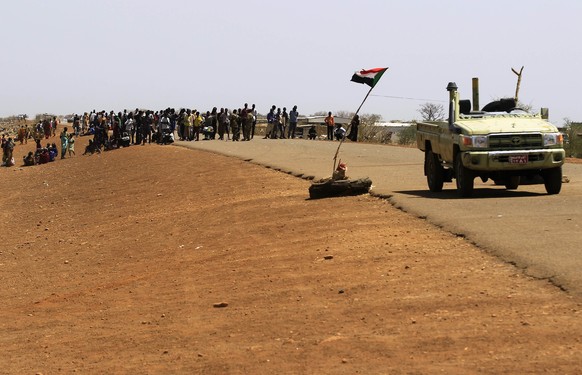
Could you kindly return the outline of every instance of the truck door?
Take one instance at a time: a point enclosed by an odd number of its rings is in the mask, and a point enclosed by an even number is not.
[[[443,161],[451,163],[453,162],[453,153],[454,137],[454,133],[450,131],[448,122],[441,122],[439,125],[439,140],[440,148],[439,152]]]

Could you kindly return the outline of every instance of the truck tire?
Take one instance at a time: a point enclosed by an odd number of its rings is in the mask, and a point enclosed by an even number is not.
[[[443,188],[444,180],[444,169],[441,164],[438,155],[433,153],[431,150],[426,150],[425,155],[425,161],[427,181],[428,187],[431,192],[441,192]]]
[[[513,190],[517,189],[520,183],[520,176],[509,176],[505,182],[505,186],[507,190]]]
[[[474,188],[474,175],[472,171],[463,165],[462,160],[460,153],[455,156],[455,174],[457,190],[461,197],[469,197],[472,195]]]
[[[559,194],[561,190],[562,182],[562,167],[548,169],[543,172],[543,176],[545,188],[548,194],[552,195],[555,194]]]

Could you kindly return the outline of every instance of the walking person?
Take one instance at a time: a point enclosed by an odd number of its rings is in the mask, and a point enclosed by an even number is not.
[[[62,132],[60,133],[61,149],[61,159],[64,159],[67,151],[68,145],[68,139],[69,139],[67,131],[68,130],[67,127],[64,127]]]

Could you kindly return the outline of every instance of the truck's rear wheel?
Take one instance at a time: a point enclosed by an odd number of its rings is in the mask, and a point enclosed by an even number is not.
[[[505,185],[506,189],[510,190],[514,190],[517,189],[520,183],[520,176],[509,176],[505,182]]]
[[[430,192],[438,192],[442,191],[444,182],[444,169],[441,164],[438,155],[433,153],[430,149],[425,152],[425,161],[427,181]]]
[[[548,169],[543,172],[544,185],[548,194],[559,194],[561,190],[562,182],[562,167]]]
[[[457,153],[455,160],[455,174],[457,190],[461,197],[469,197],[472,195],[474,188],[474,175],[472,171],[463,165],[461,155]]]

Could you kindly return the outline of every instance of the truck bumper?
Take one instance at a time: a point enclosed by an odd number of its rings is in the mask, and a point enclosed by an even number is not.
[[[462,159],[464,166],[472,170],[481,171],[499,171],[543,169],[558,167],[564,163],[565,153],[564,149],[538,149],[534,150],[502,151],[467,151],[462,153]]]

